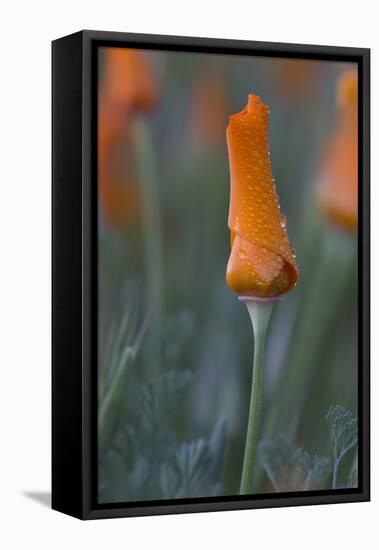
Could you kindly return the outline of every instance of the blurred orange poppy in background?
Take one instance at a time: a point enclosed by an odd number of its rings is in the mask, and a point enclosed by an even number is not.
[[[317,187],[317,195],[319,207],[325,216],[332,222],[345,229],[354,230],[357,225],[358,195],[358,88],[357,73],[354,69],[342,74],[337,85],[337,99],[338,115],[336,128],[327,145],[322,164],[322,174]]]
[[[274,297],[287,292],[296,284],[298,273],[297,264],[288,239],[285,220],[281,213],[272,174],[269,152],[268,133],[268,106],[261,102],[260,97],[250,94],[247,105],[243,111],[230,117],[227,133],[231,183],[229,217],[228,222],[231,234],[231,251],[226,274],[227,284],[240,295],[262,298]]]
[[[290,102],[304,101],[310,94],[313,88],[318,85],[323,65],[317,61],[301,59],[284,59],[272,60],[271,64],[267,66],[267,70],[271,71],[275,86],[279,89],[281,96]]]
[[[138,187],[131,174],[125,174],[125,167],[118,160],[120,150],[127,145],[127,132],[131,114],[149,111],[155,106],[157,99],[157,93],[151,68],[145,52],[127,48],[104,48],[104,69],[101,82],[98,105],[98,175],[100,206],[104,219],[113,229],[122,230],[130,223],[134,222],[138,216],[139,204]]]
[[[212,148],[216,148],[224,143],[225,135],[225,127],[227,119],[228,101],[225,81],[221,75],[207,66],[195,83],[192,96],[191,119],[191,133],[195,143],[202,145],[204,144]]]
[[[105,48],[104,53],[104,73],[102,79],[100,102],[100,110],[107,124],[104,129],[109,130],[117,125],[122,126],[125,121],[125,117],[132,111],[146,112],[150,110],[156,105],[157,97],[157,92],[150,64],[145,52],[128,48]]]

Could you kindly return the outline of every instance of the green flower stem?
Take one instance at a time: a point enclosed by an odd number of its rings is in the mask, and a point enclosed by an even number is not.
[[[254,356],[250,403],[249,410],[248,423],[245,447],[242,474],[240,488],[240,495],[253,493],[253,480],[256,457],[256,451],[259,435],[263,388],[263,362],[266,333],[274,303],[274,300],[264,301],[257,301],[248,298],[244,299],[252,322],[254,337]]]
[[[333,467],[332,484],[332,488],[335,489],[337,485],[338,470],[340,461],[337,459],[335,459],[334,462]]]
[[[353,488],[357,487],[358,469],[358,453],[356,448],[354,455],[354,458],[351,467],[349,475],[349,487]]]
[[[113,435],[114,427],[114,413],[122,400],[125,389],[127,373],[131,362],[135,356],[135,352],[134,348],[129,346],[130,347],[125,348],[113,377],[110,385],[99,405],[98,422],[98,430],[100,447],[104,447],[107,446]]]
[[[153,316],[152,321],[158,324],[161,316],[162,294],[162,230],[159,195],[156,177],[156,161],[149,128],[144,120],[138,119],[135,123],[135,148],[138,174],[142,198],[143,216],[144,248],[147,266],[147,276],[146,303],[151,307]],[[158,337],[157,342],[157,348],[155,351],[156,363],[159,364],[160,360],[160,346]]]

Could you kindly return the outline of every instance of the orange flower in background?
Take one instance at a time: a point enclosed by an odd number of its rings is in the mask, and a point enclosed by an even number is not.
[[[142,51],[125,48],[104,48],[104,69],[101,82],[98,106],[98,172],[100,205],[104,219],[113,229],[122,230],[129,224],[136,220],[139,207],[138,187],[129,174],[125,174],[125,166],[121,166],[118,157],[127,143],[127,132],[131,115],[151,110],[155,106],[157,99],[157,94],[152,72],[146,54]]]
[[[280,95],[286,102],[298,107],[298,102],[303,103],[310,98],[311,95],[319,85],[321,80],[320,76],[323,70],[323,63],[318,61],[301,59],[282,58],[277,60],[272,59],[264,68],[271,76],[273,84],[278,91]]]
[[[109,148],[114,140],[118,140],[123,131],[127,118],[131,112],[141,112],[150,111],[157,103],[157,93],[151,68],[146,54],[142,51],[126,48],[104,48],[104,69],[99,100],[99,147]]]
[[[224,143],[225,133],[225,123],[227,119],[227,109],[228,101],[225,80],[214,70],[207,66],[195,83],[192,98],[191,121],[192,124],[191,129],[194,140],[202,146],[204,142],[211,147],[217,147]]]
[[[99,179],[99,194],[104,220],[114,229],[121,231],[127,228],[128,225],[134,223],[138,218],[138,213],[140,204],[138,191],[136,183],[132,180],[127,182],[125,179],[112,179],[107,181]]]
[[[336,131],[329,141],[323,161],[322,176],[317,187],[317,196],[320,209],[329,220],[346,229],[355,229],[357,225],[358,195],[358,87],[357,72],[353,70],[343,73],[338,82],[337,89],[338,118]]]
[[[145,53],[141,51],[127,48],[105,48],[104,53],[104,71],[102,89],[102,96],[107,110],[116,120],[118,116],[123,117],[131,111],[138,111],[143,112],[151,110],[155,106],[157,99],[157,93],[151,67],[148,59]]]
[[[269,152],[268,133],[268,118],[269,108],[256,95],[250,94],[247,105],[243,111],[231,116],[227,130],[227,138],[229,157],[231,187],[228,225],[231,233],[231,251],[226,274],[228,286],[240,295],[261,298],[268,298],[277,296],[287,292],[296,284],[298,273],[296,261],[287,236],[285,219],[281,214],[272,174]]]

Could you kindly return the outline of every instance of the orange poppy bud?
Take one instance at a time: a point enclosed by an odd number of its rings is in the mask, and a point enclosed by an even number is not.
[[[338,117],[336,131],[329,141],[324,155],[322,173],[317,189],[317,197],[320,210],[330,221],[346,229],[355,229],[357,225],[358,195],[358,84],[356,71],[347,71],[341,76],[337,86],[337,93]]]
[[[240,295],[261,298],[271,298],[287,292],[296,284],[298,273],[296,261],[287,236],[285,219],[281,214],[272,174],[269,152],[268,133],[268,106],[261,102],[260,97],[250,94],[247,105],[243,111],[230,117],[227,133],[231,183],[229,215],[228,223],[231,233],[231,251],[226,274],[226,279],[229,286]]]

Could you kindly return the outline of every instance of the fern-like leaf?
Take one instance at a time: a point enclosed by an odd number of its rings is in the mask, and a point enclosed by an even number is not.
[[[348,451],[357,445],[358,439],[358,432],[357,419],[353,417],[352,413],[343,407],[338,405],[330,407],[326,419],[329,426],[329,432],[334,461],[333,468],[333,479],[332,484],[333,488],[337,488],[338,469],[341,461]]]
[[[212,458],[210,448],[207,441],[201,439],[188,443],[183,443],[176,451],[171,459],[162,465],[160,475],[160,484],[163,498],[180,498],[201,496],[202,485],[210,476],[212,464]]]
[[[338,405],[330,408],[326,418],[329,426],[329,431],[332,445],[333,455],[336,461],[340,461],[345,454],[353,447],[357,444],[358,438],[358,434],[357,419],[353,417],[352,413],[343,407]]]

